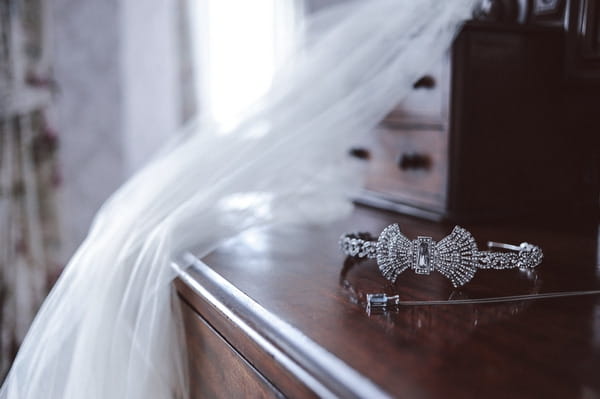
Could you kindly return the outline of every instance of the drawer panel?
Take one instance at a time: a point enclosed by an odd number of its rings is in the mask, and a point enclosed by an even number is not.
[[[414,82],[412,91],[395,108],[385,119],[386,123],[396,126],[435,125],[445,124],[448,119],[449,89],[450,75],[450,57],[446,56],[442,61],[438,63],[432,68],[428,72],[424,73]]]
[[[416,206],[441,210],[445,208],[448,162],[447,157],[447,133],[440,130],[405,130],[385,128],[379,128],[373,133],[372,140],[364,146],[369,154],[369,161],[366,189],[379,194],[386,198]]]
[[[232,347],[201,317],[182,299],[181,304],[184,322],[188,353],[191,398],[222,398],[226,399],[247,397],[258,398],[283,398],[284,396]]]

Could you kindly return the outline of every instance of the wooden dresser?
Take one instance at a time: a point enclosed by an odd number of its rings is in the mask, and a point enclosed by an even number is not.
[[[385,312],[367,312],[363,305],[366,293],[399,293],[403,299],[453,299],[561,291],[600,289],[597,232],[584,234],[564,233],[536,228],[501,225],[467,225],[481,248],[487,240],[515,243],[526,241],[542,246],[546,259],[533,275],[517,270],[479,271],[467,287],[456,291],[441,275],[418,276],[409,270],[402,274],[394,286],[387,284],[372,261],[357,263],[346,262],[337,245],[342,232],[362,230],[378,234],[386,225],[396,222],[410,239],[423,234],[438,240],[450,232],[451,226],[359,207],[350,217],[325,228],[269,229],[251,230],[225,243],[202,261],[190,252],[177,261],[181,274],[175,282],[186,326],[191,384],[194,398],[305,397],[380,398],[600,398],[600,295],[487,304],[408,306]]]
[[[373,133],[360,142],[348,144],[351,154],[364,160],[369,172],[364,191],[358,200],[366,204],[437,220],[447,219],[460,222],[504,219],[540,221],[551,219],[553,224],[576,225],[590,221],[595,225],[599,219],[598,197],[600,193],[599,158],[600,150],[598,108],[600,97],[600,8],[596,1],[578,0],[538,0],[534,1],[492,0],[487,4],[530,4],[522,11],[531,15],[519,22],[512,20],[474,20],[465,24],[446,58],[422,74],[408,95]]]

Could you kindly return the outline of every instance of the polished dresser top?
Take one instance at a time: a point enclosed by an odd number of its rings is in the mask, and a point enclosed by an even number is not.
[[[600,295],[581,296],[480,304],[407,305],[385,311],[367,310],[364,305],[366,294],[381,292],[400,295],[401,300],[432,300],[463,299],[567,291],[600,289],[600,273],[597,232],[558,232],[545,228],[496,225],[466,225],[482,249],[488,240],[519,244],[524,241],[542,246],[544,261],[532,274],[518,270],[479,270],[472,281],[461,289],[454,289],[448,280],[436,272],[426,276],[418,276],[411,270],[404,271],[393,285],[382,277],[374,261],[350,262],[339,252],[338,239],[343,232],[370,231],[376,235],[390,223],[398,223],[406,237],[430,236],[437,241],[451,232],[451,226],[359,207],[350,217],[327,227],[283,228],[264,228],[251,230],[225,243],[200,262],[191,252],[179,259],[180,277],[176,283],[180,297],[189,304],[243,357],[286,396],[449,398],[480,397],[492,398],[523,397],[600,398]]]

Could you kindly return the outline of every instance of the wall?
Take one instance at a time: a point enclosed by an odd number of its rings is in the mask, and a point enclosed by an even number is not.
[[[64,179],[64,220],[66,239],[66,255],[70,254],[84,238],[95,213],[108,196],[134,171],[147,160],[176,129],[182,118],[180,91],[193,87],[193,83],[178,81],[182,72],[190,80],[186,65],[180,65],[177,42],[182,26],[179,7],[185,6],[186,0],[148,0],[141,2],[134,0],[51,0],[54,43],[54,75],[59,87],[52,118],[54,126],[60,135],[62,168]],[[306,0],[306,11],[310,13],[345,0]]]
[[[84,238],[95,213],[104,201],[178,126],[178,86],[176,80],[178,66],[174,41],[176,33],[176,3],[168,0],[149,0],[144,2],[111,0],[53,0],[54,74],[59,90],[55,103],[53,122],[61,140],[61,159],[64,178],[64,220],[66,240],[66,253],[70,254]]]

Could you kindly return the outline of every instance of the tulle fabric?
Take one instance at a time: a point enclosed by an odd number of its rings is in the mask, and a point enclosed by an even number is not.
[[[182,324],[171,284],[176,272],[169,265],[173,256],[192,244],[205,254],[222,241],[253,225],[268,223],[325,223],[350,211],[348,196],[360,181],[354,169],[345,165],[348,143],[371,130],[410,90],[414,81],[444,55],[461,23],[470,16],[476,0],[372,0],[347,3],[325,12],[309,23],[309,37],[299,55],[278,77],[271,92],[247,114],[242,123],[227,132],[198,122],[185,128],[178,143],[158,157],[122,187],[102,206],[84,243],[74,255],[34,321],[0,393],[0,399],[78,398],[187,398],[186,350],[182,334]]]

